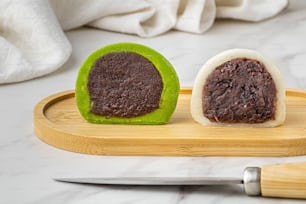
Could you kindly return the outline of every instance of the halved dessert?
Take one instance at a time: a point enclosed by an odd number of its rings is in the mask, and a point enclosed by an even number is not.
[[[193,88],[191,100],[191,113],[194,119],[198,122],[205,125],[219,125],[242,126],[267,127],[272,127],[280,125],[285,121],[285,90],[283,81],[279,70],[272,62],[257,52],[252,50],[242,49],[232,49],[221,53],[208,60],[198,73]]]
[[[88,121],[94,123],[110,123],[133,124],[163,124],[167,123],[175,109],[178,97],[180,85],[177,75],[173,67],[161,54],[150,48],[139,44],[129,43],[119,43],[104,47],[94,52],[88,57],[80,68],[76,84],[76,99],[78,108],[82,116]]]

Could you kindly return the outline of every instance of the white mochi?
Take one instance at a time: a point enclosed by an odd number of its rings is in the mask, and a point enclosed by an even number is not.
[[[242,49],[232,49],[223,52],[213,57],[206,62],[198,73],[193,86],[191,101],[191,113],[194,120],[201,124],[205,125],[224,126],[239,126],[262,127],[274,127],[280,125],[284,123],[286,114],[285,93],[285,89],[282,77],[280,72],[274,63],[267,59],[257,52],[252,50]],[[263,64],[272,77],[276,87],[276,103],[275,118],[262,123],[230,123],[212,122],[207,118],[203,114],[202,102],[203,88],[207,78],[214,70],[216,68],[226,62],[236,58],[245,58],[257,60]]]

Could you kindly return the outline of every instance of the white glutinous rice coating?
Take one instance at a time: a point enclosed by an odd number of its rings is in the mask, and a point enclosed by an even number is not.
[[[223,52],[213,57],[206,62],[198,73],[194,83],[192,92],[191,101],[191,112],[193,119],[199,123],[204,125],[225,126],[236,126],[259,127],[273,127],[281,125],[285,120],[286,111],[285,90],[284,84],[279,70],[274,63],[269,60],[256,51],[252,50],[244,49],[232,49]],[[238,58],[245,58],[255,60],[261,62],[265,67],[267,72],[269,72],[275,85],[276,89],[276,94],[275,113],[274,118],[260,123],[226,123],[210,121],[207,117],[204,116],[203,109],[202,98],[203,100],[203,88],[209,75],[219,66],[229,61]]]

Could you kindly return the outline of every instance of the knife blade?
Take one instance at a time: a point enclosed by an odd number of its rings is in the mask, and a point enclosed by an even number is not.
[[[244,188],[244,192],[248,195],[253,196],[278,197],[287,198],[295,198],[306,199],[306,162],[296,163],[280,164],[263,166],[262,168],[256,167],[249,167],[245,168],[242,178],[212,177],[103,177],[93,178],[89,177],[77,178],[54,178],[55,181],[74,183],[85,184],[117,185],[152,185],[156,186],[158,185],[163,186],[167,185],[171,186],[176,185],[219,185],[242,184]]]
[[[228,178],[196,177],[101,177],[93,178],[90,177],[86,178],[55,178],[54,180],[63,182],[76,183],[92,184],[111,185],[159,185],[163,186],[167,185],[171,186],[176,185],[220,185],[237,184],[241,184],[244,182],[240,179],[236,178]]]

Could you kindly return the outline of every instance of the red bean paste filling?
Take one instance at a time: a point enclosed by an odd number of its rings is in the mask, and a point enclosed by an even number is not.
[[[88,88],[90,96],[91,106],[91,113],[98,115],[109,117],[114,117],[129,118],[143,115],[151,112],[159,108],[160,99],[163,87],[162,79],[155,67],[152,63],[142,56],[138,54],[130,52],[114,52],[103,56],[98,59],[93,66],[89,74],[88,81]]]
[[[226,62],[215,69],[208,77],[203,89],[203,96],[202,100],[203,114],[212,122],[235,123],[261,123],[275,118],[276,88],[273,80],[270,74],[262,63],[256,60],[244,58],[237,58]]]

